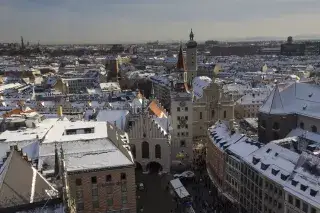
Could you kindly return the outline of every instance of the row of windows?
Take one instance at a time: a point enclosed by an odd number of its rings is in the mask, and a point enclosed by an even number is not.
[[[317,127],[314,125],[311,126],[311,131],[313,132],[317,132]],[[303,122],[300,122],[299,126],[301,129],[305,129],[305,126]]]
[[[184,111],[188,111],[188,107],[180,108],[182,107],[177,107],[177,111],[179,112],[184,109]]]
[[[83,211],[84,209],[84,202],[82,201],[78,201],[76,204],[77,212],[79,211]],[[107,198],[106,202],[109,208],[112,208],[114,204],[114,201],[112,197],[111,198]],[[99,208],[100,204],[99,205],[99,200],[97,199],[92,199],[92,208]],[[128,201],[126,195],[124,195],[123,197],[122,195],[121,201],[122,205],[126,205]],[[112,210],[111,212],[113,212]]]
[[[271,183],[270,183],[267,181],[265,181],[265,189],[266,189],[275,193],[275,194],[279,194],[277,195],[282,196],[282,190],[280,189],[276,186]]]
[[[121,173],[120,175],[120,179],[123,181],[127,179],[127,177],[126,173]],[[81,186],[82,184],[82,180],[81,178],[77,178],[75,182],[76,182],[76,186]],[[94,176],[92,177],[91,178],[91,183],[93,184],[97,184],[98,180],[97,182],[97,178],[98,177]],[[112,177],[109,173],[109,175],[106,175],[106,182],[110,182],[112,181]]]
[[[149,147],[149,143],[145,141],[143,142],[142,143],[142,158],[148,159],[150,156]],[[161,159],[161,147],[158,143],[156,146],[155,144],[155,158]]]
[[[272,126],[272,129],[277,130],[281,129],[280,128],[280,124],[278,122],[274,122]],[[311,126],[311,131],[313,132],[317,132],[317,127],[314,125]],[[261,126],[264,128],[266,128],[266,121],[264,120],[261,121]],[[305,124],[302,122],[300,122],[299,126],[301,129],[305,129]]]
[[[316,213],[316,209],[313,207],[308,205],[307,203],[303,202],[296,198],[294,199],[292,195],[289,195],[288,198],[288,202],[292,205],[293,205],[297,208],[302,210],[303,212],[308,213],[309,211],[309,206],[310,208],[310,213]]]
[[[182,137],[186,136],[187,138],[189,136],[189,132],[180,132],[182,133],[178,132],[177,135],[179,138],[181,136]]]

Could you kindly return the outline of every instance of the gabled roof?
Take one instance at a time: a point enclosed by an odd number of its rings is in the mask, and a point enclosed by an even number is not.
[[[150,103],[149,108],[153,114],[157,116],[159,118],[167,117],[166,113],[158,106],[155,100],[154,100]]]
[[[26,204],[44,200],[51,198],[52,192],[57,192],[49,182],[27,161],[23,157],[18,151],[13,149],[3,165],[0,170],[0,206],[3,208],[18,205]]]

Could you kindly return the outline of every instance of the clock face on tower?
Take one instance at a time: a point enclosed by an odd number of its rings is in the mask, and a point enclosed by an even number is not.
[[[179,125],[182,127],[180,128],[184,128],[187,124],[187,119],[186,121],[185,117],[180,117],[179,121],[178,119]]]

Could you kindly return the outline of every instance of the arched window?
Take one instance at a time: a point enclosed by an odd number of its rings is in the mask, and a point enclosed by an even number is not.
[[[142,158],[149,158],[149,143],[145,141],[143,142],[142,143]]]
[[[161,159],[161,147],[158,143],[156,146],[155,144],[155,158]]]
[[[131,152],[134,158],[136,158],[136,148],[134,144],[132,144],[130,145],[131,149]]]
[[[317,132],[317,127],[314,125],[311,126],[311,131],[313,132]]]
[[[299,127],[302,129],[304,129],[304,123],[302,122],[300,122]]]
[[[274,130],[278,130],[279,128],[279,123],[278,122],[274,122],[273,124],[273,128]]]
[[[228,117],[227,116],[227,112],[225,110],[224,112],[224,118]]]

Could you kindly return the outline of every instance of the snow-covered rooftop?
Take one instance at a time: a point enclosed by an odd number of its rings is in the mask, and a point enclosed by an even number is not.
[[[98,139],[86,140],[70,141],[66,141],[61,144],[64,151],[66,163],[67,170],[71,172],[84,170],[97,169],[125,166],[133,165],[133,162],[129,159],[107,138],[102,138]],[[40,148],[40,157],[39,164],[41,168],[44,163],[50,167],[46,169],[53,169],[54,164],[55,148],[55,143],[45,143]],[[58,144],[58,149],[60,146]]]
[[[203,89],[204,89],[209,86],[212,82],[212,79],[206,76],[199,76],[194,78],[192,87],[193,89],[193,93],[196,99],[200,99],[203,95]]]
[[[99,121],[103,121],[113,123],[115,123],[118,128],[124,130],[124,129],[126,122],[126,118],[129,113],[129,111],[127,110],[100,110],[97,115],[96,120]]]
[[[294,83],[283,89],[280,93],[278,86],[276,86],[269,96],[264,104],[260,107],[259,111],[264,113],[273,114],[298,114],[307,116],[320,118],[320,110],[319,112],[320,104],[320,86],[318,85],[303,83]]]

